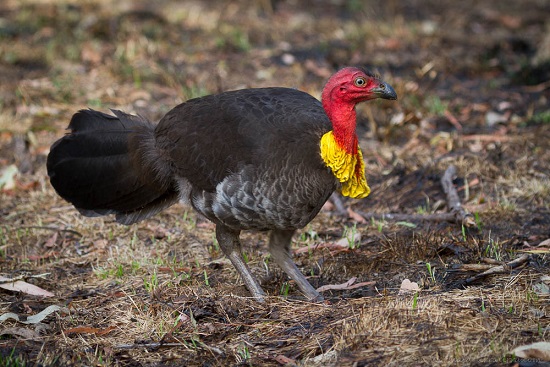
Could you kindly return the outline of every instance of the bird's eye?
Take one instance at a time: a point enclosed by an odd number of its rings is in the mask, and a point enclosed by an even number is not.
[[[365,78],[361,77],[359,77],[355,79],[354,84],[358,87],[362,87],[366,86],[366,82]]]

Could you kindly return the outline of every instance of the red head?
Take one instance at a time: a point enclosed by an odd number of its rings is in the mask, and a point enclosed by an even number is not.
[[[354,67],[347,67],[340,70],[329,79],[324,88],[322,96],[323,104],[334,102],[354,105],[360,102],[378,98],[389,99],[395,100],[398,96],[390,85],[382,81],[366,70]]]
[[[322,97],[322,101],[325,111],[332,122],[334,135],[339,144],[351,153],[356,153],[357,139],[355,133],[356,120],[355,107],[357,103],[373,99],[379,98],[395,100],[397,97],[396,93],[390,85],[382,81],[371,73],[363,69],[354,67],[347,67],[340,70],[330,77],[323,90]]]

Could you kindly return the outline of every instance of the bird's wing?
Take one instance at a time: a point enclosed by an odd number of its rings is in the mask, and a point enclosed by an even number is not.
[[[292,165],[301,164],[321,167],[322,163],[319,153],[319,142],[322,135],[331,129],[331,125],[319,101],[306,93],[286,88],[264,88],[234,91],[190,100],[176,107],[162,119],[156,129],[156,144],[163,158],[169,161],[177,175],[185,178],[197,189],[213,192],[217,184],[230,174],[239,171],[248,165],[269,169],[270,165],[276,166],[282,164]]]

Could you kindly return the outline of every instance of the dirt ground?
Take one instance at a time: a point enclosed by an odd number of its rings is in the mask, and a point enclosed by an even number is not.
[[[546,0],[500,1],[385,1],[320,0],[160,1],[99,1],[3,0],[0,4],[0,276],[32,284],[54,294],[48,297],[0,288],[0,366],[550,366],[540,358],[518,358],[511,352],[515,347],[550,340],[550,68],[550,6]],[[362,65],[376,71],[398,91],[398,101],[376,101],[358,106],[358,130],[372,194],[364,200],[342,199],[349,216],[342,216],[332,204],[293,239],[294,260],[315,287],[349,284],[323,292],[325,303],[307,303],[293,283],[269,260],[266,233],[246,233],[243,238],[247,261],[270,296],[264,305],[253,301],[214,239],[213,225],[180,204],[132,227],[119,225],[110,218],[84,218],[55,194],[48,181],[44,164],[51,144],[63,134],[72,114],[81,108],[120,109],[156,121],[175,105],[195,96],[246,87],[277,86],[296,87],[318,97],[329,74],[345,65]],[[464,208],[472,214],[472,225],[435,220],[449,211],[440,179],[450,165],[458,167],[454,184]],[[405,291],[402,284],[407,279],[419,285]],[[46,310],[42,320],[29,318]],[[397,220],[388,214],[406,215]]]

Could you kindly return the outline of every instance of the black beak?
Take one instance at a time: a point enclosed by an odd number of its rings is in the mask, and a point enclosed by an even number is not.
[[[395,100],[397,99],[397,95],[395,91],[388,83],[384,82],[380,82],[380,84],[376,87],[370,90],[377,98],[379,98],[391,100]]]

